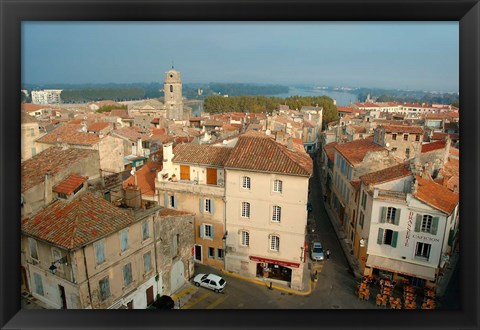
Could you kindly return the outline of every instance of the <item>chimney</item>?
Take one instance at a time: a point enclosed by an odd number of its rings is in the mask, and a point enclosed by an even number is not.
[[[52,173],[49,171],[48,170],[45,174],[44,187],[44,199],[45,205],[47,205],[52,201],[53,197],[53,191],[52,193],[53,185],[53,180]]]
[[[140,208],[142,203],[141,190],[136,186],[125,187],[125,202],[127,206],[132,208],[134,209],[138,209]]]

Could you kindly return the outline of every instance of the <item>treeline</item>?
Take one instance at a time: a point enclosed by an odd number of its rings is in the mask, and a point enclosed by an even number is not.
[[[101,107],[97,110],[98,113],[109,112],[115,109],[123,109],[128,110],[128,106],[126,105],[119,104],[117,105],[105,105]]]
[[[77,103],[90,102],[104,100],[122,101],[142,99],[145,98],[145,93],[143,88],[98,88],[94,89],[87,89],[65,90],[61,92],[61,98],[63,103]]]
[[[438,104],[445,104],[450,105],[450,104],[454,106],[459,107],[459,95],[451,93],[438,94],[430,93],[426,93],[420,97],[406,96],[400,96],[382,95],[375,100],[378,102],[402,102],[417,103]]]
[[[254,96],[261,95],[273,95],[277,94],[288,93],[290,89],[286,86],[276,85],[262,85],[239,83],[210,83],[209,88],[216,93],[219,93],[223,95],[235,96],[246,95],[250,95]]]
[[[204,111],[210,113],[239,112],[250,112],[254,113],[271,112],[279,107],[279,105],[288,105],[290,109],[296,109],[300,110],[303,106],[316,106],[323,107],[323,119],[324,125],[332,121],[338,119],[338,111],[331,98],[324,96],[294,96],[285,98],[258,96],[235,96],[231,97],[213,96],[208,96],[204,102]]]

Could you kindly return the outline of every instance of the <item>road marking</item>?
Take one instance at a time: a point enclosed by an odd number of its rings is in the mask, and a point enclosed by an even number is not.
[[[223,296],[219,298],[206,307],[206,309],[212,309],[219,305],[220,304],[224,302],[224,300],[228,297],[224,295]]]
[[[190,286],[180,292],[176,294],[172,295],[172,299],[175,300],[179,299],[184,296],[198,290],[196,287]]]
[[[212,294],[210,292],[206,292],[197,298],[193,299],[192,299],[186,304],[181,307],[181,309],[188,309],[192,307],[194,305],[207,298],[207,297]]]

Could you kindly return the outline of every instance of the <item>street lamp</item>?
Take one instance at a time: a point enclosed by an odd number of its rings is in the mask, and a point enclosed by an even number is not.
[[[55,265],[56,263],[65,264],[67,263],[67,256],[64,256],[64,257],[57,260],[53,261],[49,269],[53,275],[54,273],[55,275],[57,268]]]

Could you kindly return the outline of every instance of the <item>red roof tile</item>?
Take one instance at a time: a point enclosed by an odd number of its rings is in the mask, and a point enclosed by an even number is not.
[[[59,127],[47,134],[37,140],[37,142],[42,143],[51,144],[55,144],[59,142],[74,145],[94,145],[101,141],[100,137],[93,133],[88,133],[80,131],[81,129],[81,125],[66,124]]]
[[[381,151],[386,150],[383,146],[378,145],[373,142],[373,137],[369,137],[365,139],[356,140],[348,143],[340,144],[336,144],[335,148],[350,164],[354,165],[358,164],[362,162],[366,154],[371,151]]]
[[[134,220],[134,216],[129,212],[113,205],[101,197],[89,193],[85,193],[72,201],[57,200],[31,218],[23,220],[21,227],[23,233],[43,240],[60,247],[67,249],[75,249],[97,240],[107,235],[112,234],[130,225]]]
[[[74,191],[76,189],[82,184],[87,181],[88,177],[84,177],[76,174],[70,174],[67,178],[54,187],[53,191],[58,193],[62,193],[68,195],[72,194]]]
[[[418,183],[417,191],[413,194],[416,198],[432,207],[444,212],[448,215],[452,213],[455,207],[459,201],[459,194],[452,192],[448,188],[438,184],[431,180],[427,180],[417,175],[416,179]]]
[[[335,151],[335,146],[339,143],[337,142],[333,142],[326,144],[324,147],[326,153],[329,160],[333,162],[334,161]]]
[[[366,185],[375,184],[379,184],[395,180],[406,177],[412,175],[408,164],[400,164],[398,165],[374,172],[369,173],[361,176],[358,178]]]
[[[311,157],[304,151],[303,146],[298,147],[297,144],[293,144],[294,148],[292,151],[286,146],[274,141],[272,138],[260,132],[251,131],[240,136],[238,141],[225,165],[226,168],[243,169],[247,170],[287,174],[305,176],[311,176],[313,169],[313,165]]]
[[[384,129],[385,127],[385,132],[389,132],[410,133],[423,134],[423,128],[419,126],[399,125],[383,125]]]
[[[434,140],[444,140],[447,136],[448,134],[447,133],[437,132],[433,132],[432,135],[431,139]]]
[[[98,123],[94,123],[88,126],[88,130],[97,132],[105,129],[111,126],[111,124],[107,122],[96,122]]]
[[[163,163],[158,162],[149,161],[141,167],[135,174],[137,178],[137,185],[140,189],[141,193],[146,195],[153,196],[155,195],[155,183],[156,175],[157,171],[161,171],[163,167]],[[122,186],[125,188],[129,186],[135,186],[135,178],[132,174],[127,180],[125,180]]]
[[[436,141],[431,143],[423,144],[421,150],[422,153],[424,153],[445,148],[446,141],[444,140],[439,140],[441,141]]]
[[[202,145],[190,144],[179,144],[174,148],[173,153],[174,155],[173,162],[180,163],[201,164],[208,165],[223,166],[227,160],[229,156],[232,151],[232,148],[224,147],[216,147],[208,145]]]

